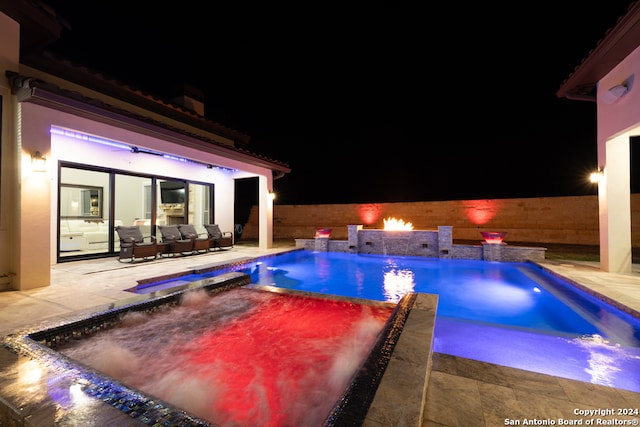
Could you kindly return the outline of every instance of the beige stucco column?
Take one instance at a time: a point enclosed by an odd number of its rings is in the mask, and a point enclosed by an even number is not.
[[[20,159],[17,163],[19,168],[18,176],[19,183],[16,189],[17,210],[14,223],[17,239],[15,243],[17,272],[14,288],[21,290],[31,289],[50,285],[51,273],[50,255],[51,245],[50,239],[51,233],[51,173],[56,167],[47,162],[45,171],[34,171],[32,163],[32,157],[38,150],[45,158],[50,156],[50,139],[47,126],[32,115],[22,114],[23,104],[16,104],[18,120],[16,126],[16,145]]]
[[[630,274],[632,270],[631,217],[630,194],[630,156],[629,137],[625,134],[607,141],[605,149],[607,154],[604,163],[603,177],[598,185],[599,196],[600,254],[600,266],[602,271],[624,274]]]
[[[269,180],[266,176],[260,175],[258,181],[259,221],[259,249],[268,249],[273,247],[273,204],[274,202],[272,196],[272,180]]]

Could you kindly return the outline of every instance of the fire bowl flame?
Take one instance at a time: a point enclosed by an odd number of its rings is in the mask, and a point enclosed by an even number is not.
[[[486,243],[495,244],[499,244],[503,243],[503,241],[507,233],[508,232],[486,231],[482,231],[480,232]]]
[[[404,222],[404,220],[391,217],[383,220],[384,222],[384,230],[387,231],[412,230],[413,230],[413,224],[410,222]]]

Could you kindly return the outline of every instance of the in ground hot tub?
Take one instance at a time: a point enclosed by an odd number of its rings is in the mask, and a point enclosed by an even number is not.
[[[85,317],[4,338],[4,346],[38,363],[41,379],[36,387],[39,399],[32,399],[33,386],[12,384],[0,390],[10,400],[20,394],[25,401],[39,400],[53,409],[51,419],[83,410],[78,402],[90,399],[93,403],[83,416],[92,417],[107,406],[149,425],[215,425],[232,423],[236,425],[342,425],[353,422],[360,424],[368,417],[386,417],[387,409],[369,413],[417,294],[408,295],[397,304],[330,296],[251,285],[248,276],[240,273],[229,273],[207,281],[206,285],[195,283],[178,291],[167,290]],[[0,388],[11,382],[0,379]]]

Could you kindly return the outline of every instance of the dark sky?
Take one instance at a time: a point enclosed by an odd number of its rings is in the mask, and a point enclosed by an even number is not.
[[[626,11],[630,1],[614,0],[591,2],[573,0],[491,4],[480,1],[468,6],[454,1],[445,6],[416,2],[329,2],[249,5],[245,2],[182,2],[48,0],[49,4],[72,25],[50,49],[155,94],[168,98],[183,80],[204,90],[206,116],[251,135],[250,150],[289,164],[293,172],[274,182],[279,204],[387,202],[555,196],[595,194],[595,188],[586,182],[586,174],[596,167],[596,104],[557,98],[555,94],[564,80]]]

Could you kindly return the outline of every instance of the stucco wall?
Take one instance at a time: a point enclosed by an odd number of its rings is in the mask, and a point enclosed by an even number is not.
[[[417,230],[433,230],[442,225],[453,226],[453,240],[481,240],[480,231],[508,231],[505,241],[599,245],[598,222],[598,196],[571,196],[565,197],[447,201],[367,204],[289,205],[274,205],[274,239],[312,238],[317,227],[332,228],[332,239],[347,239],[347,224],[362,224],[366,228],[383,228],[384,218],[393,217],[412,223]],[[633,247],[640,246],[640,211],[640,194],[631,194]],[[241,238],[257,239],[257,207],[254,206]]]

